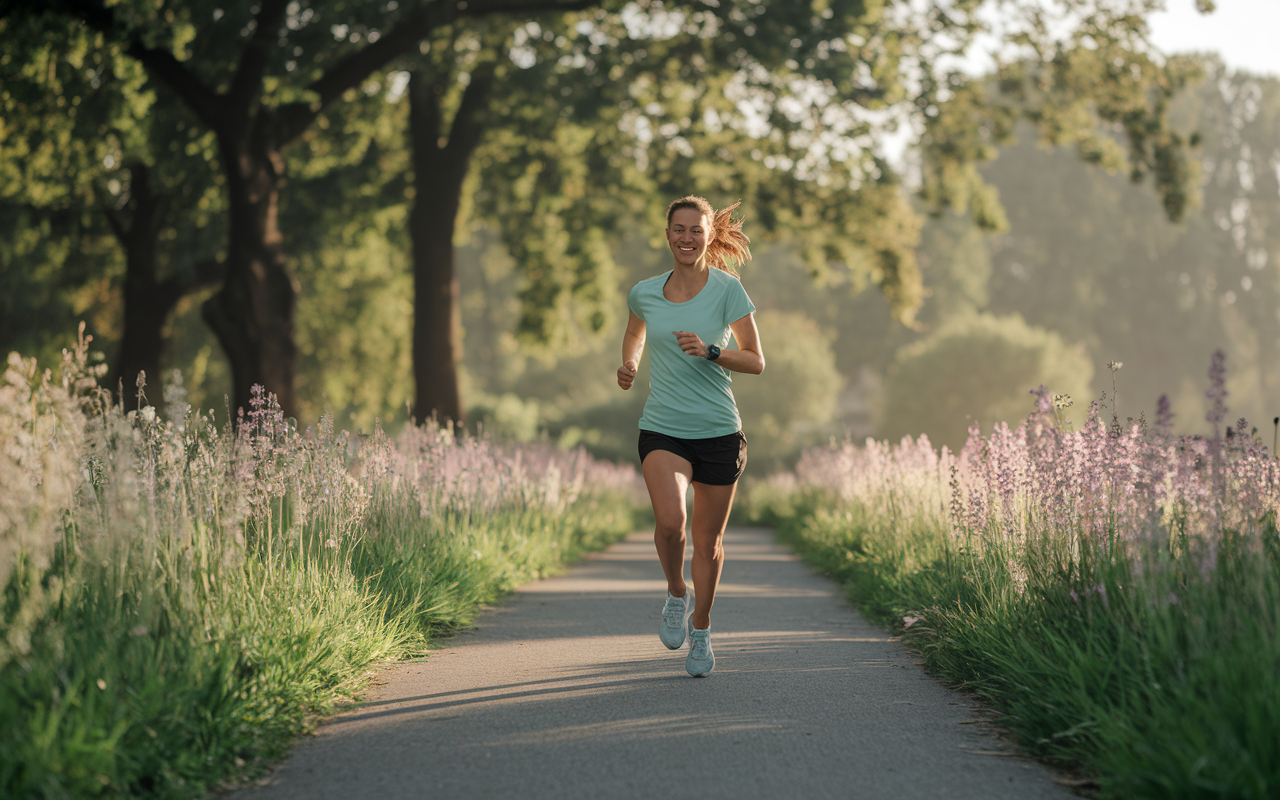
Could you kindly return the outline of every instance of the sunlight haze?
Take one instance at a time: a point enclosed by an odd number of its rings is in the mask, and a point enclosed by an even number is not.
[[[1167,0],[1167,11],[1151,15],[1152,42],[1164,53],[1217,52],[1230,69],[1280,76],[1280,49],[1276,43],[1276,32],[1280,30],[1280,0],[1217,0],[1215,11],[1205,16],[1196,11],[1194,0]]]

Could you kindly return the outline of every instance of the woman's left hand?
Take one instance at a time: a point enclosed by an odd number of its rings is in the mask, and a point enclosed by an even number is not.
[[[673,331],[676,337],[679,345],[686,355],[699,358],[706,358],[708,351],[707,347],[703,341],[694,333],[686,331]]]

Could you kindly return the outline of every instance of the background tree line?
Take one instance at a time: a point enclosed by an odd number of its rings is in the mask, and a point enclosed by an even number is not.
[[[1101,174],[1077,169],[1080,158],[1139,177],[1152,172],[1157,191],[1134,189],[1158,216],[1180,218],[1196,193],[1185,146],[1202,114],[1181,126],[1168,104],[1196,73],[1192,64],[1158,59],[1145,46],[1142,2],[1016,3],[1008,38],[1020,46],[993,76],[968,77],[955,61],[983,28],[980,3],[903,10],[858,2],[587,3],[526,0],[457,3],[127,2],[58,1],[50,6],[8,2],[0,11],[5,128],[0,143],[5,348],[51,352],[87,317],[129,396],[133,375],[182,368],[198,404],[244,406],[251,383],[263,383],[304,420],[329,407],[358,428],[436,412],[456,420],[469,405],[477,418],[516,436],[549,435],[617,452],[619,403],[596,377],[611,356],[625,283],[664,268],[655,240],[666,199],[693,190],[722,202],[743,197],[761,253],[746,275],[772,338],[771,374],[793,377],[744,388],[743,402],[777,452],[871,419],[892,434],[893,417],[874,414],[876,392],[887,397],[942,333],[982,328],[990,336],[1026,340],[1009,316],[1022,301],[1000,288],[999,249],[1025,231],[989,242],[971,229],[1001,230],[1005,219],[998,161],[982,177],[977,166],[1018,135],[1076,150],[1060,168],[1105,183]],[[913,185],[905,188],[877,142],[894,123],[912,127],[919,156]],[[1047,324],[1042,347],[1069,354],[1084,332]],[[1062,314],[1078,323],[1096,285]],[[1046,10],[1072,23],[1062,35],[1043,24]],[[965,394],[952,382],[939,390],[963,408]],[[942,213],[919,238],[924,212]]]
[[[1251,419],[1269,444],[1272,418],[1280,413],[1280,257],[1280,79],[1227,71],[1215,57],[1204,57],[1204,80],[1178,96],[1171,106],[1172,125],[1187,134],[1198,130],[1198,199],[1181,223],[1170,222],[1159,195],[1120,172],[1091,168],[1068,148],[1046,145],[1029,125],[980,172],[1008,214],[1007,231],[981,230],[968,215],[950,212],[926,219],[917,253],[927,295],[911,328],[896,322],[875,293],[852,295],[808,278],[802,258],[786,244],[761,247],[742,275],[759,308],[763,340],[771,345],[767,379],[734,382],[757,457],[786,459],[801,447],[848,435],[890,438],[927,433],[935,444],[962,446],[969,422],[1019,421],[1031,409],[1030,389],[1042,384],[1073,399],[1064,416],[1081,425],[1094,398],[1113,391],[1107,362],[1118,362],[1119,418],[1153,417],[1160,394],[1169,395],[1178,431],[1205,431],[1207,371],[1213,350],[1227,352],[1231,416]],[[507,317],[513,302],[502,277],[510,267],[502,248],[477,239],[464,252],[478,263],[463,291],[468,380],[479,416],[521,437],[544,431],[624,458],[629,455],[641,397],[619,396],[610,381],[615,342],[548,364],[519,353]],[[638,236],[623,284],[665,270],[660,239]]]

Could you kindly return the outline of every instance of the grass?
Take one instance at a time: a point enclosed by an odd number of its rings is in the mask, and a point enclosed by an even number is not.
[[[194,797],[263,771],[302,732],[360,691],[375,662],[424,654],[434,639],[469,623],[477,610],[503,594],[627,533],[632,527],[633,473],[549,448],[512,449],[431,429],[410,432],[399,441],[353,439],[325,424],[310,432],[298,432],[264,397],[237,432],[219,430],[172,395],[167,422],[150,411],[127,416],[95,399],[84,345],[64,363],[61,377],[38,374],[31,363],[13,359],[0,396],[0,435],[13,444],[0,459],[6,491],[0,523],[0,796],[17,798],[112,797]]]
[[[866,615],[901,632],[934,674],[986,697],[1004,716],[1003,722],[1030,752],[1095,780],[1098,796],[1118,798],[1265,798],[1280,795],[1280,536],[1275,525],[1274,472],[1241,470],[1220,486],[1222,506],[1250,512],[1218,516],[1231,524],[1198,528],[1170,513],[1143,527],[1136,516],[1112,515],[1106,529],[1090,531],[1083,519],[1093,508],[1077,503],[1074,517],[1030,499],[1030,490],[1005,494],[1006,507],[1021,510],[1008,516],[993,510],[976,525],[966,524],[982,483],[965,474],[985,459],[976,446],[956,461],[945,453],[924,467],[873,468],[871,479],[848,480],[860,467],[824,465],[805,476],[756,485],[743,507],[754,522],[773,525],[813,565],[837,578]],[[1169,500],[1178,477],[1170,472],[1165,510],[1187,506]],[[958,464],[958,476],[948,488],[947,464]],[[1261,504],[1240,499],[1260,486]],[[998,506],[1001,492],[994,489],[981,500]],[[1236,462],[1246,464],[1251,455],[1240,451]]]

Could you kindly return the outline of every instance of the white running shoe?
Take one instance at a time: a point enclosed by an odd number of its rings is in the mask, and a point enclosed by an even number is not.
[[[685,597],[677,598],[668,593],[667,599],[663,609],[659,630],[659,638],[667,648],[673,650],[680,648],[685,640],[688,627],[688,621],[693,609],[693,593],[687,590]]]
[[[688,674],[694,677],[702,677],[710,674],[714,668],[715,661],[710,641],[710,629],[690,628],[689,635],[691,646],[686,662],[686,667]]]

